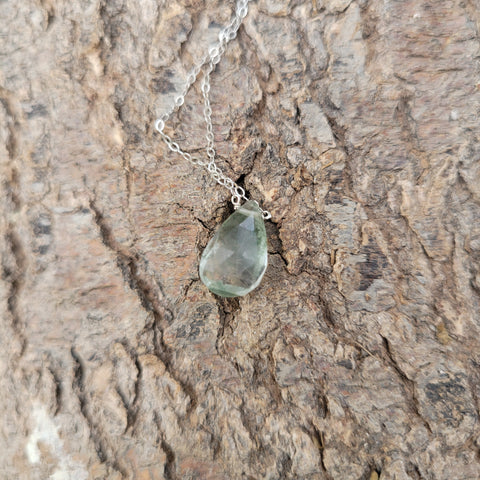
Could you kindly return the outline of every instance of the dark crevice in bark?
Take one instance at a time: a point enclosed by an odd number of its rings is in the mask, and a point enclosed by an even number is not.
[[[11,93],[0,86],[0,102],[5,109],[7,120],[6,127],[8,132],[5,145],[11,166],[7,172],[7,177],[4,181],[4,187],[6,195],[6,207],[9,214],[5,231],[6,255],[2,260],[2,277],[9,285],[7,300],[7,309],[10,314],[12,327],[20,342],[20,353],[11,359],[16,363],[25,351],[28,342],[24,332],[19,303],[21,292],[25,279],[27,264],[26,256],[20,235],[17,231],[16,222],[12,215],[20,212],[22,207],[19,191],[20,185],[19,172],[15,166],[18,150],[18,133],[19,127],[14,106],[10,98]]]
[[[398,121],[404,133],[405,140],[414,152],[418,149],[418,138],[416,131],[417,126],[411,114],[411,103],[413,100],[413,94],[407,91],[404,91],[397,104],[394,114],[394,116]]]
[[[114,252],[117,258],[117,265],[121,272],[124,279],[132,290],[136,293],[144,309],[158,316],[160,320],[166,319],[170,320],[174,317],[172,311],[167,307],[159,304],[163,296],[157,281],[152,281],[143,277],[140,267],[147,268],[146,262],[142,259],[138,253],[131,253],[117,243],[103,215],[97,207],[94,201],[91,201],[90,206],[95,216],[95,222],[99,228],[103,244],[112,251]]]
[[[208,225],[201,219],[197,217],[194,217],[202,226],[204,229],[211,233],[213,229]]]
[[[125,430],[131,429],[135,426],[139,409],[138,405],[140,400],[140,396],[142,375],[142,368],[137,356],[135,355],[133,359],[137,372],[134,385],[134,394],[133,399],[131,403],[126,405],[125,406],[127,413],[127,424]],[[123,403],[125,404],[125,400]]]
[[[54,381],[55,385],[55,406],[54,417],[58,414],[61,409],[62,403],[63,390],[61,377],[53,368],[49,367],[48,366],[48,371],[49,371]]]
[[[130,202],[132,194],[133,178],[133,173],[131,167],[130,158],[130,154],[125,145],[121,150],[122,166],[123,170],[125,179],[126,190],[127,194],[126,196],[127,204],[124,210],[126,215],[129,220],[131,225],[135,225],[131,217],[130,206]],[[130,129],[127,123],[124,118],[122,110],[122,104],[114,102],[113,105],[114,109],[116,110],[118,119],[121,124],[123,133],[124,132],[127,136]]]
[[[100,21],[102,25],[103,35],[101,40],[103,61],[108,59],[107,53],[110,55],[115,48],[118,39],[129,26],[123,19],[122,17],[126,12],[126,7],[120,2],[108,2],[108,0],[101,0],[99,8]]]
[[[101,428],[98,428],[97,423],[90,410],[85,381],[86,369],[85,362],[73,346],[70,351],[74,363],[74,367],[72,389],[79,401],[80,411],[88,426],[91,439],[94,445],[98,457],[101,462],[106,464],[122,476],[122,478],[128,478],[128,473],[119,463],[101,432]]]
[[[273,355],[273,350],[274,344],[273,342],[269,350],[266,359],[266,370],[263,374],[263,383],[265,387],[269,390],[270,394],[275,401],[276,405],[282,405],[284,402],[282,394],[282,390],[280,386],[277,381],[275,367],[275,361]]]
[[[222,452],[222,447],[220,438],[216,436],[212,435],[210,443],[212,452],[212,459],[215,461],[220,458],[222,458],[220,456]]]
[[[327,418],[328,415],[330,415],[329,404],[327,395],[322,392],[324,391],[320,391],[318,394],[318,402],[320,412],[323,413],[322,418]],[[323,384],[322,386],[322,390],[325,390],[325,386]]]
[[[403,371],[396,360],[390,346],[388,339],[381,334],[384,348],[385,356],[384,356],[388,363],[397,374],[403,384],[407,399],[409,400],[408,404],[411,410],[424,426],[429,434],[433,433],[428,422],[422,415],[420,411],[420,405],[415,392],[415,384]]]
[[[289,272],[288,271],[288,262],[284,256],[280,251],[276,251],[278,252],[271,252],[270,255],[273,255],[277,256],[280,260],[285,270],[285,271],[289,273],[289,275],[296,275]]]
[[[342,180],[343,188],[343,195],[350,198],[350,199],[358,204],[361,204],[355,193],[354,182],[355,175],[352,170],[353,153],[346,139],[347,133],[347,128],[343,126],[338,122],[337,118],[340,114],[334,105],[329,101],[328,96],[324,104],[324,113],[328,123],[336,141],[336,148],[343,152],[345,155],[345,166],[343,170],[343,176]],[[341,188],[339,184],[337,188]]]
[[[176,480],[177,478],[175,466],[175,455],[171,447],[167,443],[163,437],[161,441],[161,446],[165,453],[167,461],[166,462],[164,471],[166,480]]]
[[[292,461],[291,456],[286,452],[284,452],[278,457],[277,462],[277,469],[280,477],[278,478],[289,478],[289,477],[292,472]]]
[[[288,261],[286,257],[286,250],[283,243],[282,239],[280,235],[279,224],[270,218],[268,221],[271,225],[266,224],[267,236],[267,248],[269,248],[269,254],[278,255],[284,265],[287,272],[291,275],[293,275],[288,269],[289,265]]]
[[[198,14],[195,10],[195,14],[190,15],[191,24],[191,28],[184,30],[185,38],[179,43],[178,52],[178,58],[181,59],[184,65],[189,64],[185,60],[188,55],[188,48],[191,43],[191,38],[192,34],[196,31],[196,27],[195,22]],[[191,6],[195,9],[195,4]],[[171,64],[168,66],[171,68]]]
[[[15,109],[10,97],[11,97],[12,93],[0,86],[0,102],[4,108],[6,113],[7,118],[7,122],[6,126],[8,130],[8,134],[5,145],[9,157],[13,162],[16,157],[18,145],[17,135],[18,127],[18,123],[16,119]],[[12,173],[16,170],[12,169]],[[16,185],[16,181],[12,184]]]
[[[115,390],[121,401],[124,408],[127,413],[127,419],[126,426],[124,432],[125,434],[131,426],[130,419],[130,410],[131,406],[125,393],[117,386]]]
[[[237,179],[235,183],[239,186],[245,190],[247,198],[250,195],[245,185],[245,181],[247,173],[248,172],[243,172]],[[250,173],[249,171],[248,173]]]
[[[215,223],[216,223],[214,219],[219,216],[219,210],[224,209],[224,205],[219,205],[215,210],[210,221],[206,222],[197,216],[195,214],[194,208],[189,206],[184,205],[178,202],[174,202],[173,205],[175,205],[179,208],[183,210],[188,212],[194,220],[198,221],[203,228],[211,235],[215,229]]]
[[[52,9],[47,12],[47,17],[46,28],[47,32],[52,26],[56,18],[55,14]]]
[[[348,155],[346,140],[346,128],[340,125],[334,115],[334,111],[338,115],[335,110],[329,111],[331,109],[336,108],[330,104],[327,100],[326,103],[330,108],[324,109],[324,113],[330,128],[333,134],[335,139],[339,145],[338,146]]]
[[[328,471],[325,464],[324,459],[324,450],[325,446],[323,432],[314,425],[312,425],[312,431],[310,434],[315,441],[317,445],[320,456],[320,466],[325,478],[328,480],[333,480]]]
[[[424,477],[422,476],[420,471],[417,465],[413,463],[409,462],[406,466],[406,472],[412,479],[413,480],[424,480]]]
[[[23,329],[23,322],[19,308],[19,301],[20,295],[24,282],[26,267],[26,258],[20,238],[13,228],[13,225],[9,225],[5,238],[11,259],[5,259],[2,263],[2,275],[5,281],[9,283],[9,290],[7,300],[7,309],[11,316],[12,327],[19,339],[21,344],[20,358],[23,354],[27,345],[27,341]]]
[[[318,303],[322,308],[322,314],[323,312],[322,318],[327,326],[331,329],[335,330],[337,327],[337,323],[329,305],[323,298],[324,297],[319,297],[318,302]]]
[[[89,416],[87,410],[87,404],[84,391],[85,386],[84,385],[85,366],[83,360],[74,348],[72,346],[71,351],[71,356],[74,362],[74,370],[73,389],[76,394],[79,401],[81,411],[83,416],[87,421],[90,427],[90,421]],[[100,460],[105,461],[101,457]]]
[[[16,168],[12,168],[10,172],[10,178],[6,186],[6,190],[8,199],[11,203],[13,213],[14,212],[19,212],[21,209],[21,203],[19,191],[20,188],[19,183],[19,174]]]
[[[141,304],[145,310],[151,313],[153,317],[153,323],[151,327],[153,332],[153,352],[162,362],[171,376],[179,383],[184,391],[190,397],[190,403],[187,412],[188,416],[197,406],[197,396],[193,384],[179,376],[172,365],[173,353],[163,340],[163,331],[173,319],[174,315],[170,307],[165,305],[166,301],[161,286],[157,280],[148,275],[146,262],[142,259],[138,253],[131,253],[117,243],[105,219],[93,200],[89,205],[94,213],[95,221],[99,228],[104,245],[116,254],[117,263],[125,281],[137,295]]]
[[[130,211],[130,202],[132,194],[132,186],[133,182],[132,177],[132,172],[130,163],[129,152],[124,151],[122,156],[124,175],[125,173],[125,180],[127,191],[127,215],[131,218]],[[130,222],[133,226],[133,222],[131,219]]]
[[[18,356],[15,360],[22,356],[27,346],[27,339],[23,330],[23,322],[19,306],[19,300],[25,279],[27,264],[24,248],[20,236],[17,232],[14,222],[9,221],[5,235],[5,240],[8,256],[2,260],[2,277],[9,284],[9,288],[7,300],[7,308],[11,318],[12,328],[18,337],[21,344],[21,349]],[[18,194],[18,174],[16,169],[12,168],[10,181],[7,187],[7,197],[13,212],[18,212],[21,207],[20,200]],[[12,147],[13,151],[10,154],[14,153],[15,147]]]
[[[256,432],[258,430],[255,426],[254,418],[252,420],[252,414],[247,410],[244,399],[242,399],[242,402],[239,408],[240,418],[243,426],[247,432],[251,441],[257,450],[261,445],[261,443]]]
[[[316,302],[322,309],[322,318],[327,327],[324,331],[329,337],[333,345],[337,345],[339,343],[353,347],[357,352],[359,361],[360,360],[367,356],[378,357],[375,353],[366,348],[359,340],[352,338],[348,331],[344,327],[341,323],[337,322],[331,310],[329,305],[323,298],[319,298],[318,302]]]
[[[225,331],[233,320],[236,312],[240,309],[239,303],[239,299],[234,297],[232,298],[223,298],[215,295],[215,299],[217,304],[219,315],[219,327],[217,331],[216,343],[215,344],[217,352],[219,355],[223,356],[222,351],[222,347],[221,345],[224,339]]]
[[[183,288],[182,296],[181,297],[176,303],[181,303],[187,300],[188,295],[191,288],[193,284],[197,283],[200,280],[197,278],[195,279],[191,279]]]
[[[48,31],[52,26],[56,18],[54,7],[48,1],[44,0],[40,0],[41,5],[45,12],[46,16],[46,21],[45,30]]]
[[[155,410],[153,413],[154,420],[158,430],[160,438],[160,446],[164,453],[166,457],[166,461],[164,466],[164,470],[165,480],[178,480],[176,469],[176,456],[174,451],[170,444],[168,443],[164,433],[161,427],[161,420],[158,413]]]

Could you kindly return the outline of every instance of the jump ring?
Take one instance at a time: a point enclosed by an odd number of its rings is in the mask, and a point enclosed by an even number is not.
[[[235,209],[239,207],[240,205],[241,199],[242,198],[237,195],[235,194],[236,195],[232,195],[231,200],[232,204],[233,204]]]
[[[157,119],[155,122],[155,128],[159,133],[163,133],[163,130],[165,125],[163,120],[161,119]]]
[[[209,50],[209,54],[211,58],[217,56],[219,53],[218,47],[214,46],[216,47],[211,47]]]
[[[242,198],[245,196],[245,191],[242,187],[238,186],[236,186],[235,189],[235,194]]]

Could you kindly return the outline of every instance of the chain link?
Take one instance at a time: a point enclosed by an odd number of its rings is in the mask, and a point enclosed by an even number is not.
[[[235,208],[239,207],[242,200],[248,200],[244,189],[223,173],[221,169],[216,165],[213,126],[211,118],[212,112],[209,95],[210,89],[210,75],[220,61],[228,43],[236,37],[239,28],[248,11],[248,4],[250,0],[237,0],[235,15],[228,25],[220,31],[217,42],[209,48],[208,54],[203,57],[199,63],[194,66],[187,76],[186,82],[180,94],[176,97],[172,106],[159,118],[155,122],[154,126],[170,150],[180,155],[194,165],[204,166],[216,182],[228,189],[232,196],[231,201]],[[171,137],[164,132],[165,124],[169,119],[184,103],[186,95],[196,81],[200,71],[204,71],[201,88],[204,104],[204,116],[207,132],[205,137],[207,141],[206,153],[208,158],[207,163],[184,151]],[[261,209],[264,219],[271,219],[271,214],[266,210]]]

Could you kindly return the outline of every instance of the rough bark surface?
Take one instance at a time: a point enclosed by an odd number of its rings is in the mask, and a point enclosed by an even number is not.
[[[26,0],[1,2],[0,68],[0,244],[2,273],[0,283],[0,478],[7,480],[176,479],[474,480],[480,478],[480,165],[479,0],[260,0],[253,2],[241,30],[212,77],[212,105],[220,165],[273,215],[268,225],[270,264],[260,288],[242,299],[222,300],[209,293],[198,279],[199,255],[217,225],[230,213],[227,194],[206,173],[168,152],[152,128],[153,120],[167,109],[190,69],[230,18],[233,1],[89,0]],[[195,87],[168,129],[185,149],[202,152],[205,131],[200,91]]]

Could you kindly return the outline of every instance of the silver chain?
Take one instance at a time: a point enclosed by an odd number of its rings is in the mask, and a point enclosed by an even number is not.
[[[248,201],[245,190],[222,172],[215,162],[216,152],[215,153],[213,126],[211,118],[212,112],[209,96],[210,88],[210,75],[220,60],[229,42],[236,38],[238,30],[248,11],[248,4],[250,0],[237,0],[235,15],[228,25],[220,31],[217,42],[209,48],[208,54],[204,56],[201,60],[189,73],[182,92],[176,97],[173,104],[168,111],[155,121],[155,127],[170,150],[177,153],[194,165],[204,166],[216,182],[227,188],[232,195],[231,201],[235,208],[239,207],[242,200]],[[203,70],[203,77],[201,87],[202,94],[204,101],[204,117],[207,129],[206,138],[207,142],[206,153],[209,161],[204,161],[186,152],[168,135],[164,131],[165,124],[171,116],[184,104],[185,98],[192,85],[196,82],[198,75]],[[261,209],[264,220],[272,218],[270,212]]]

